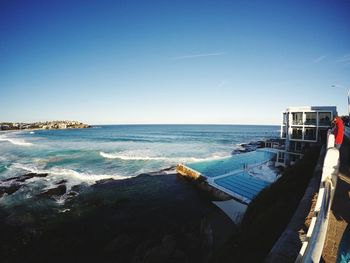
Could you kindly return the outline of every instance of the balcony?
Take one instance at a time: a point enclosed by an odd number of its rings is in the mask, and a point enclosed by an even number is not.
[[[304,140],[306,140],[316,141],[316,128],[307,128],[305,129]]]
[[[317,114],[314,112],[306,112],[305,115],[305,120],[304,124],[307,125],[317,125]]]
[[[292,125],[303,125],[303,113],[301,112],[294,112],[296,113],[292,113]]]

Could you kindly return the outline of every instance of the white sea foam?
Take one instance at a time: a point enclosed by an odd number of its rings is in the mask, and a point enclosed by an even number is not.
[[[191,162],[208,161],[223,158],[228,157],[230,156],[223,156],[215,155],[208,157],[201,158],[191,157],[159,157],[141,156],[137,156],[125,155],[118,153],[110,153],[100,152],[100,155],[105,158],[110,159],[132,160],[161,160],[173,162]]]
[[[140,156],[132,156],[124,155],[116,153],[110,153],[100,152],[100,155],[105,158],[112,159],[132,160],[166,160],[170,158],[162,157],[158,157]]]
[[[278,173],[277,169],[273,168],[270,163],[265,163],[265,164],[255,167],[251,170],[249,172],[250,176],[251,174],[252,176],[260,179],[271,183],[277,180],[277,177]]]
[[[0,141],[7,141],[15,145],[26,146],[31,146],[34,144],[25,141],[25,140],[20,139],[16,138],[9,138],[3,135],[4,136],[0,136]]]
[[[75,182],[70,182],[76,184],[80,182],[85,182],[89,184],[93,184],[100,180],[106,179],[110,179],[119,180],[126,179],[132,177],[132,176],[111,175],[101,174],[93,174],[75,171],[75,170],[57,167],[55,167],[48,169],[43,169],[33,165],[26,165],[19,163],[14,163],[11,167],[11,168],[20,169],[30,172],[35,173],[47,173],[50,175],[58,177],[62,177],[68,180],[72,180]]]
[[[31,131],[30,134],[35,134],[35,132],[33,131]]]
[[[202,158],[189,157],[184,159],[184,161],[189,162],[194,162],[209,161],[221,159],[230,157],[230,155],[226,156],[214,155],[211,156]]]

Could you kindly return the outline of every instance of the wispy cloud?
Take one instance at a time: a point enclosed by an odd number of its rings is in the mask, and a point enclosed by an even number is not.
[[[217,84],[216,89],[224,87],[228,82],[226,80],[222,80]]]
[[[324,60],[327,56],[325,55],[321,56],[320,56],[313,60],[313,63],[317,64],[318,63],[319,63]]]
[[[350,54],[346,54],[344,55],[340,58],[337,60],[336,59],[336,63],[340,63],[344,65],[349,65],[350,63]]]
[[[213,53],[206,53],[196,54],[180,56],[176,57],[173,57],[170,59],[175,60],[190,59],[203,57],[220,56],[224,55],[227,53],[225,52],[217,52]]]

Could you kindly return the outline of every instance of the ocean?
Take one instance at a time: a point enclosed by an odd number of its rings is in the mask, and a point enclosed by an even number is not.
[[[101,125],[86,129],[17,131],[0,133],[0,180],[30,172],[39,173],[49,173],[49,177],[33,180],[29,180],[28,184],[36,188],[49,188],[61,180],[66,180],[68,189],[81,183],[93,185],[98,180],[110,178],[117,180],[134,177],[142,173],[149,173],[173,166],[180,162],[192,162],[215,159],[228,156],[239,144],[279,136],[279,126],[231,125]],[[22,191],[18,194],[30,196],[31,187],[27,187],[28,192]]]

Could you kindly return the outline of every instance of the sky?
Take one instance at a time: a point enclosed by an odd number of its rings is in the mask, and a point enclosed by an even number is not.
[[[350,86],[350,0],[288,1],[190,1],[175,0],[143,1],[124,0],[106,1],[34,1],[0,0],[0,121],[27,122],[53,120],[78,120],[91,124],[154,124],[280,124],[281,112],[290,106],[337,106],[339,114],[347,114],[347,90]]]

